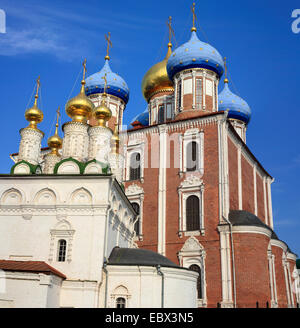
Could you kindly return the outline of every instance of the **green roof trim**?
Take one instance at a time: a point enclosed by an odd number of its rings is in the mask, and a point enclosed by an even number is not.
[[[95,159],[89,161],[85,163],[84,164],[84,172],[87,165],[89,165],[91,163],[95,163],[99,164],[102,168],[102,174],[109,174],[110,172],[110,167],[109,165],[99,161]]]
[[[296,265],[297,269],[300,269],[300,259],[297,259],[296,261]]]
[[[77,160],[71,157],[69,157],[57,163],[54,168],[54,174],[58,175],[57,174],[59,166],[65,162],[70,161],[72,161],[78,165],[80,173],[80,175],[84,175],[85,168],[86,168],[88,164],[93,163],[97,163],[101,166],[102,170],[102,173],[100,174],[104,174],[106,175],[111,173],[110,171],[110,167],[109,165],[102,162],[98,161],[95,159],[89,161],[85,163],[80,162]]]
[[[54,168],[54,174],[57,174],[58,169],[60,165],[64,163],[64,162],[71,161],[78,165],[80,173],[81,174],[83,174],[85,166],[85,164],[80,162],[77,160],[71,157],[64,159],[57,163],[56,164]]]
[[[10,172],[11,175],[19,175],[14,173],[15,168],[21,164],[24,164],[28,166],[30,170],[30,174],[36,174],[37,169],[39,168],[41,173],[41,166],[39,165],[34,165],[24,160],[21,161],[13,165]]]

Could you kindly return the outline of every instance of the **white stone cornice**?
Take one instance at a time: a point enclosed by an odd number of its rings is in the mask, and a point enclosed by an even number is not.
[[[262,234],[270,238],[271,238],[272,232],[272,231],[266,228],[257,226],[233,226],[232,228],[232,232],[235,233],[247,233]]]
[[[287,259],[289,260],[296,261],[297,260],[297,256],[295,254],[288,252],[287,253]]]
[[[286,252],[287,250],[287,245],[283,242],[279,240],[275,239],[271,239],[271,245],[274,246],[282,248],[283,252]]]

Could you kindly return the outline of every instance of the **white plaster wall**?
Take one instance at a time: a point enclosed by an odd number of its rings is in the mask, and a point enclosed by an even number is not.
[[[48,275],[36,273],[16,272],[5,272],[5,291],[0,293],[0,307],[30,308],[41,308],[50,307],[52,308],[59,307],[60,299],[60,290],[62,279],[53,275]]]
[[[118,236],[120,243],[127,246],[131,237],[131,219],[133,214],[127,204],[125,196],[121,193],[110,177],[73,177],[45,178],[36,176],[31,178],[16,178],[12,179],[0,178],[0,259],[44,261],[63,273],[67,276],[67,281],[63,282],[61,306],[88,307],[95,307],[98,296],[98,286],[102,280],[102,272],[103,260],[107,242],[109,250],[116,246],[116,234],[105,233],[108,222],[108,212],[111,207],[111,194],[115,197],[116,205],[129,214],[126,220],[121,221],[126,233],[124,237],[120,232]],[[59,239],[67,239],[67,257],[65,262],[57,262],[57,244]],[[97,283],[97,287],[85,286],[91,282]],[[59,231],[58,235],[54,234],[52,241],[53,231]],[[70,288],[69,282],[75,285]],[[44,191],[48,196],[43,196]]]
[[[108,283],[107,306],[111,308],[115,307],[115,299],[119,296],[115,294],[121,286],[128,290],[128,295],[118,295],[127,299],[127,307],[134,308],[161,308],[161,294],[162,278],[158,275],[156,267],[134,266],[121,266],[107,265],[108,275]],[[197,307],[197,302],[196,287],[198,274],[194,272],[183,269],[169,268],[160,268],[165,276],[164,301],[164,307],[169,308],[192,308]],[[100,306],[104,307],[105,287],[105,282],[101,287],[101,297]]]

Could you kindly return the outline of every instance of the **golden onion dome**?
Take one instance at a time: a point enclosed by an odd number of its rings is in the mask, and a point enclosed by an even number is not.
[[[58,107],[57,114],[57,121],[56,126],[55,133],[53,136],[49,137],[47,141],[48,145],[51,150],[51,152],[50,154],[56,155],[58,156],[59,155],[58,150],[62,148],[63,141],[62,138],[59,137],[58,132],[58,121],[60,113]]]
[[[111,143],[111,153],[115,153],[118,154],[119,152],[119,148],[120,140],[118,130],[118,125],[116,122],[114,132],[112,137],[111,140],[110,145]]]
[[[25,117],[28,122],[30,122],[28,128],[30,128],[38,130],[37,125],[37,124],[42,122],[43,120],[43,112],[38,108],[37,103],[38,95],[40,84],[40,77],[38,77],[37,82],[37,86],[34,104],[33,106],[25,111]]]
[[[168,60],[171,55],[172,51],[172,45],[169,41],[168,46],[168,51],[166,56],[164,60],[156,64],[148,70],[143,79],[142,84],[142,91],[145,99],[149,102],[150,98],[155,94],[164,91],[174,91],[173,83],[169,78],[167,72],[166,66]]]
[[[94,104],[93,103],[85,94],[84,90],[85,80],[82,80],[81,84],[82,84],[81,90],[79,94],[73,98],[68,101],[66,105],[66,112],[68,116],[72,118],[73,121],[77,122],[86,123],[86,122],[90,117],[94,108]]]
[[[25,115],[26,120],[30,122],[29,126],[28,127],[30,128],[37,129],[37,124],[42,122],[43,120],[43,113],[37,106],[37,100],[38,96],[36,94],[35,99],[34,106],[26,110]]]
[[[102,96],[102,100],[100,105],[97,107],[95,107],[92,114],[94,119],[97,121],[96,125],[99,126],[106,127],[106,122],[109,121],[112,115],[112,114],[111,110],[107,107],[106,102],[107,93],[106,95],[105,91]]]

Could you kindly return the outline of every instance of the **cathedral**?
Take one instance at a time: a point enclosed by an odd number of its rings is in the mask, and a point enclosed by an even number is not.
[[[86,60],[83,64],[83,76],[79,94],[67,102],[65,109],[70,121],[62,124],[63,137],[59,136],[59,108],[55,133],[48,140],[48,148],[40,148],[44,133],[37,127],[45,115],[38,106],[40,79],[37,80],[34,104],[24,112],[29,125],[20,130],[19,152],[10,156],[14,162],[10,174],[0,174],[0,307],[18,307],[173,308],[250,308],[254,307],[295,308],[300,304],[299,263],[296,255],[274,230],[272,207],[271,185],[274,180],[246,145],[247,126],[251,118],[251,110],[246,101],[232,92],[228,78],[226,61],[213,46],[200,40],[197,34],[195,8],[193,4],[193,23],[186,42],[176,49],[172,47],[172,25],[169,17],[169,38],[165,58],[147,71],[142,81],[142,91],[148,107],[133,119],[129,127],[124,128],[123,117],[129,98],[129,88],[123,78],[113,71],[109,53],[111,42],[109,33],[107,37],[107,50],[102,70],[86,77]]]

